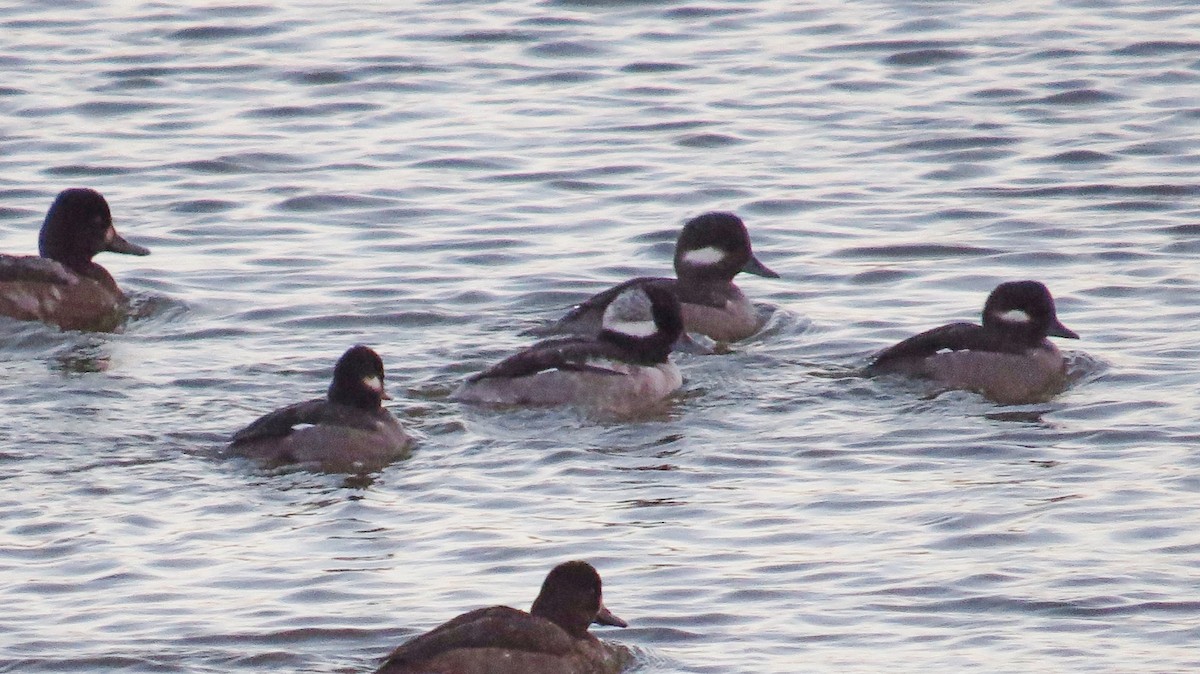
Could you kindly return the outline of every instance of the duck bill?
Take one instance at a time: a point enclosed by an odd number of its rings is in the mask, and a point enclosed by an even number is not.
[[[150,250],[142,246],[129,242],[118,234],[113,230],[105,250],[110,252],[140,256],[145,256],[150,254]]]
[[[1078,334],[1064,325],[1059,320],[1055,319],[1054,323],[1051,325],[1046,334],[1050,336],[1073,339],[1079,339]]]
[[[612,626],[624,628],[628,626],[627,622],[616,616],[601,603],[599,610],[596,617],[593,622],[600,625]]]
[[[780,278],[779,274],[767,267],[755,257],[752,254],[746,264],[739,271],[747,273],[769,278]]]

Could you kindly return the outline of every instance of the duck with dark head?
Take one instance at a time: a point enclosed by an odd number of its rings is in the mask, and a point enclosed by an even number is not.
[[[732,342],[748,338],[760,329],[761,321],[754,305],[733,281],[736,275],[743,272],[769,278],[779,278],[778,274],[759,261],[752,251],[750,237],[744,222],[735,214],[726,212],[708,212],[693,218],[686,223],[678,236],[674,256],[676,278],[642,277],[631,279],[587,299],[552,324],[531,330],[535,334],[571,334],[594,335],[603,328],[603,315],[609,304],[630,288],[652,286],[669,290],[679,299],[685,332],[701,334],[718,342]]]
[[[930,379],[945,388],[977,391],[994,401],[1006,404],[1019,404],[1039,401],[1062,391],[1067,381],[1066,361],[1056,346],[1047,339],[1051,336],[1078,340],[1078,335],[1058,319],[1053,298],[1045,285],[1036,280],[1002,282],[987,296],[980,325],[966,322],[951,323],[910,337],[878,353],[866,370],[870,374],[894,373]]]
[[[587,630],[592,623],[625,628],[626,622],[615,616],[603,605],[601,578],[591,565],[583,561],[559,563],[547,576],[529,612],[503,606],[483,608],[463,614],[404,644],[390,654],[375,674],[617,674],[631,659],[627,650],[601,642]]]
[[[20,320],[41,321],[68,330],[110,331],[117,328],[124,319],[128,304],[126,297],[107,270],[92,260],[101,251],[141,256],[148,255],[150,251],[121,237],[115,230],[108,203],[99,192],[87,188],[71,188],[61,192],[48,211],[39,236],[39,256],[18,256],[0,255],[0,314]]]
[[[406,456],[413,442],[396,418],[382,406],[382,400],[391,399],[384,387],[384,370],[382,360],[374,350],[358,344],[346,351],[336,363],[327,396],[285,406],[261,417],[233,435],[229,447],[230,454],[251,458],[269,466],[297,464],[335,472],[360,472],[378,470],[395,460]]]

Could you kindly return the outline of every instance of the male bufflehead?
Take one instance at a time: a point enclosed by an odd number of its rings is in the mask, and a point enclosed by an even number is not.
[[[413,441],[392,414],[382,407],[382,400],[391,398],[384,389],[384,371],[381,359],[371,348],[359,345],[346,351],[336,364],[327,397],[289,405],[267,414],[234,434],[229,448],[231,453],[252,458],[271,465],[297,463],[318,465],[327,470],[350,471],[375,470],[406,454]]]
[[[618,413],[628,413],[639,410],[666,397],[682,385],[682,377],[676,365],[668,359],[672,346],[682,333],[679,302],[670,291],[655,285],[630,287],[610,302],[604,312],[602,328],[596,336],[571,336],[541,341],[467,379],[452,396],[458,400],[477,403],[542,405],[575,404]]]
[[[990,293],[983,309],[982,326],[964,322],[950,324],[915,335],[879,353],[868,367],[868,373],[898,373],[932,379],[948,388],[974,390],[998,402],[1011,404],[1037,401],[1062,390],[1066,379],[1066,365],[1063,356],[1047,336],[1078,339],[1078,335],[1058,321],[1052,295],[1041,282],[1028,280],[1001,283]]]
[[[677,240],[674,258],[675,278],[643,277],[632,279],[598,294],[578,305],[556,322],[536,331],[542,333],[596,334],[600,329],[604,310],[613,299],[630,287],[654,285],[672,290],[680,301],[685,331],[702,334],[719,342],[731,342],[749,337],[761,327],[755,307],[732,280],[740,271],[770,278],[779,278],[778,274],[765,266],[753,255],[748,231],[740,217],[728,212],[710,212],[693,218],[686,223]]]
[[[39,236],[39,257],[0,255],[0,314],[20,320],[40,321],[55,325],[65,330],[114,330],[124,318],[127,300],[108,271],[91,260],[97,253],[105,251],[142,256],[150,254],[148,249],[125,240],[115,231],[109,206],[101,194],[89,188],[72,188],[61,192],[48,211]]]
[[[601,576],[584,560],[560,563],[547,576],[529,613],[503,605],[477,609],[461,615],[405,643],[390,654],[375,674],[454,674],[475,672],[493,674],[616,674],[628,659],[621,651],[600,641],[587,630],[591,623],[625,628],[628,623],[613,614],[603,605]]]

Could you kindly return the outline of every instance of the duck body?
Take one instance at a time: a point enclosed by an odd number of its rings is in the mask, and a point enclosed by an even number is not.
[[[300,464],[317,465],[326,470],[343,471],[376,470],[406,455],[414,442],[395,417],[381,405],[381,400],[389,398],[383,388],[383,366],[377,354],[366,346],[356,346],[346,352],[335,367],[333,381],[326,397],[289,405],[266,414],[233,435],[229,447],[231,454],[248,457],[269,465]]]
[[[475,610],[462,615],[409,642],[393,653],[377,674],[611,674],[619,672],[628,657],[589,634],[583,637],[574,637],[549,620],[506,606],[495,606]]]
[[[399,647],[387,657],[377,674],[616,674],[629,662],[628,652],[601,642],[587,630],[591,623],[623,627],[627,624],[603,606],[599,576],[587,562],[576,561],[560,564],[551,571],[529,613],[503,605],[479,609],[461,615]]]
[[[470,402],[506,405],[555,405],[574,404],[620,413],[630,413],[645,405],[663,400],[682,385],[682,373],[671,361],[642,363],[631,361],[627,352],[599,338],[567,337],[541,341],[469,379],[454,394],[454,399]]]
[[[44,274],[42,265],[24,265],[18,280],[0,281],[0,315],[24,321],[38,321],[54,325],[64,330],[112,331],[118,328],[124,319],[128,305],[127,298],[107,271],[100,267],[92,277],[75,276],[69,281],[61,281]]]
[[[1043,284],[1035,281],[1001,283],[990,295],[984,309],[982,325],[964,322],[950,324],[915,335],[879,353],[867,368],[871,374],[892,373],[929,379],[947,388],[973,390],[1003,404],[1017,404],[1037,401],[1058,393],[1065,387],[1067,376],[1066,361],[1057,347],[1046,338],[1052,336],[1077,339],[1078,335],[1058,321],[1052,297]]]
[[[672,293],[658,286],[629,286],[606,309],[602,330],[595,336],[573,336],[543,340],[468,378],[453,394],[454,399],[467,402],[509,405],[551,405],[574,404],[621,414],[631,413],[663,400],[682,385],[682,376],[677,366],[668,359],[672,346],[682,333],[682,321],[678,302]]]
[[[61,192],[48,212],[39,237],[40,256],[3,256],[0,260],[0,314],[19,320],[40,321],[68,330],[111,331],[118,328],[126,314],[129,302],[109,272],[91,260],[97,253],[107,251],[135,255],[149,255],[149,250],[125,240],[116,233],[107,202],[98,192],[84,188],[73,188]]]
[[[386,409],[368,410],[332,402],[327,399],[315,399],[290,405],[265,415],[234,435],[230,447],[234,453],[253,458],[271,465],[296,464],[317,464],[330,469],[346,470],[379,468],[407,454],[413,441],[395,417]]]
[[[609,303],[631,287],[652,285],[670,290],[680,302],[685,331],[704,335],[718,342],[732,342],[747,338],[760,329],[761,321],[753,304],[732,280],[738,273],[744,272],[776,279],[779,275],[764,265],[752,254],[749,235],[742,220],[732,213],[713,212],[698,216],[686,223],[677,241],[674,259],[676,278],[642,277],[629,280],[593,296],[575,307],[553,324],[536,330],[540,333],[597,334],[601,328],[603,314]]]
[[[677,279],[661,277],[639,277],[615,286],[592,297],[576,306],[546,331],[583,335],[597,335],[600,330],[604,311],[614,298],[632,287],[653,285],[667,290],[675,295],[679,301],[685,332],[701,334],[715,341],[728,343],[745,339],[759,330],[761,322],[756,308],[746,295],[733,282],[703,283],[690,283]]]

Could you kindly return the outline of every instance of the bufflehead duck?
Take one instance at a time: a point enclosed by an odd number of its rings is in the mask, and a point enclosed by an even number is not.
[[[778,279],[778,274],[761,263],[752,253],[749,235],[743,221],[731,212],[710,212],[693,218],[686,223],[677,240],[674,258],[675,279],[652,277],[635,278],[596,295],[577,306],[556,322],[536,331],[543,333],[596,334],[600,329],[604,310],[613,299],[630,287],[652,285],[666,288],[674,292],[680,301],[685,331],[702,334],[719,342],[733,342],[749,337],[761,327],[754,305],[731,280],[740,272]]]
[[[39,236],[39,256],[2,256],[0,263],[0,314],[20,320],[40,321],[55,325],[65,330],[114,330],[124,317],[127,300],[108,271],[91,260],[97,253],[105,251],[142,256],[150,254],[148,249],[124,240],[115,230],[108,204],[99,192],[87,188],[72,188],[61,192],[48,211]]]
[[[915,335],[879,353],[868,367],[868,373],[898,373],[932,379],[948,388],[975,390],[999,403],[1014,404],[1037,401],[1062,390],[1066,377],[1066,362],[1056,346],[1046,336],[1078,339],[1078,335],[1058,321],[1052,295],[1041,282],[1028,280],[1001,283],[990,293],[983,309],[982,326],[964,322],[950,324]]]
[[[267,414],[234,434],[229,449],[234,454],[253,458],[271,465],[297,463],[318,465],[327,470],[350,471],[376,470],[405,455],[413,442],[392,414],[382,407],[381,400],[392,398],[384,390],[384,369],[380,357],[369,347],[358,345],[347,350],[337,362],[326,397],[289,405]]]
[[[542,405],[577,404],[620,414],[632,413],[665,398],[681,386],[682,377],[676,365],[668,359],[672,346],[682,333],[682,323],[678,301],[672,293],[658,285],[632,286],[611,301],[604,311],[603,326],[598,335],[562,337],[541,341],[467,379],[452,396],[458,400],[477,403]]]
[[[529,612],[503,606],[483,608],[463,614],[404,644],[389,655],[375,674],[615,674],[629,661],[628,653],[603,643],[587,630],[591,623],[626,628],[627,623],[613,614],[603,605],[601,577],[591,565],[583,561],[559,563],[547,576]]]

